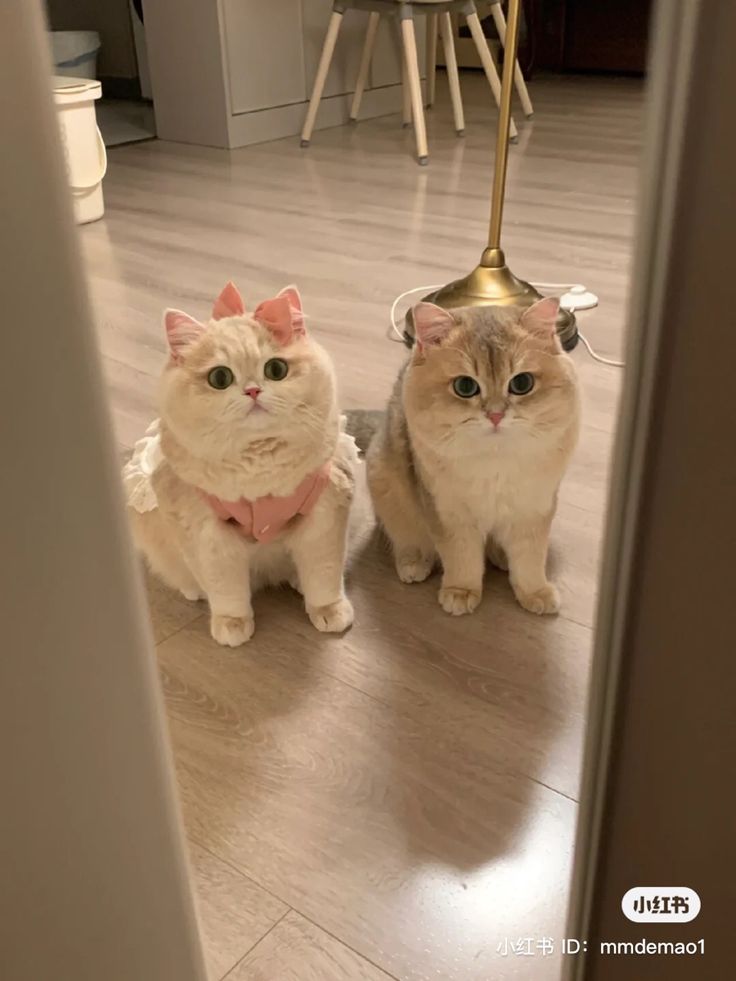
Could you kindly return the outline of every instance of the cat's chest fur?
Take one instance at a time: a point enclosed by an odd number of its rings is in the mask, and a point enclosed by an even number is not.
[[[541,453],[539,447],[528,447],[508,444],[498,439],[499,445],[473,455],[424,460],[422,478],[442,522],[449,530],[456,523],[476,525],[484,534],[490,534],[497,527],[512,523],[517,517],[548,514],[552,508],[565,461],[551,448]]]

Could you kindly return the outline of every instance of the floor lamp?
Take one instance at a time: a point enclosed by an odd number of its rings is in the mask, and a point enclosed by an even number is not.
[[[509,0],[509,4],[497,132],[495,166],[491,198],[491,210],[488,243],[482,254],[479,265],[468,275],[434,291],[423,298],[445,308],[488,305],[508,305],[529,306],[542,296],[531,284],[516,277],[507,266],[504,253],[500,246],[507,166],[514,68],[516,59],[520,19],[520,0]],[[577,343],[578,335],[575,317],[571,311],[560,308],[557,324],[558,335],[565,350],[571,350]],[[410,310],[406,318],[404,336],[408,345],[413,344],[413,327]]]

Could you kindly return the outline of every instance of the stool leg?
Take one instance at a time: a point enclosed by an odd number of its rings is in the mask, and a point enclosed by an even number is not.
[[[526,83],[517,58],[515,64],[514,72],[515,84],[518,95],[521,102],[524,114],[527,118],[531,118],[534,112],[532,103],[527,88]],[[500,3],[494,3],[491,9],[492,15],[502,44],[505,48],[506,30],[506,21]]]
[[[401,58],[401,73],[402,95],[402,126],[405,128],[410,127],[412,118],[411,92],[408,80],[408,76],[406,56],[403,46],[403,39],[402,37]]]
[[[350,121],[357,121],[361,102],[371,64],[380,17],[379,12],[370,12],[369,18],[357,81],[350,112]]]
[[[465,126],[457,60],[454,43],[451,18],[449,12],[445,12],[440,15],[440,29],[443,43],[446,67],[456,131],[458,135],[463,135]]]
[[[324,86],[334,52],[335,45],[344,14],[344,10],[335,4],[329,23],[307,112],[301,136],[301,146],[305,148],[309,145]]]
[[[486,75],[492,90],[496,103],[500,105],[501,84],[497,69],[492,57],[476,11],[466,13],[467,23],[480,57]],[[510,123],[510,140],[515,143],[518,139],[518,132],[512,117]]]
[[[438,29],[438,14],[428,14],[426,20],[427,20],[426,55],[426,100],[425,104],[427,108],[432,107],[435,100],[436,74],[437,47]]]
[[[410,93],[414,124],[418,161],[420,165],[425,165],[428,161],[428,153],[420,77],[414,25],[413,12],[410,5],[406,4],[402,7],[401,16],[401,27],[405,54],[407,81]]]

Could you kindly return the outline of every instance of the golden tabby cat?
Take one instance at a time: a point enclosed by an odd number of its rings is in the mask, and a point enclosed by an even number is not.
[[[561,349],[555,329],[558,300],[546,297],[527,309],[487,307],[447,310],[422,302],[413,310],[417,346],[399,377],[383,421],[367,452],[368,478],[376,513],[391,541],[398,575],[403,582],[424,581],[439,557],[444,571],[438,600],[445,611],[457,615],[473,612],[481,598],[486,557],[508,571],[519,604],[537,614],[558,612],[559,592],[547,579],[545,569],[549,533],[560,482],[576,442],[579,425],[579,397],[574,365]]]

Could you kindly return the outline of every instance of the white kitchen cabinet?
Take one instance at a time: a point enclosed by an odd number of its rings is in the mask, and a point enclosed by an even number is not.
[[[301,102],[306,99],[304,49],[302,27],[301,0],[273,0],[267,3],[262,0],[222,0],[222,32],[224,44],[225,68],[230,97],[231,113],[238,114]]]
[[[144,0],[145,20],[158,133],[162,139],[224,147],[233,147],[300,134],[332,6],[330,0]],[[316,124],[318,129],[347,122],[369,14],[349,9],[345,15]],[[396,22],[381,23],[371,75],[361,106],[361,119],[399,111],[401,104],[401,74]],[[417,37],[422,68],[425,26],[422,18],[417,18]]]

